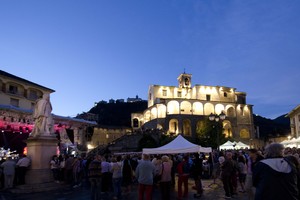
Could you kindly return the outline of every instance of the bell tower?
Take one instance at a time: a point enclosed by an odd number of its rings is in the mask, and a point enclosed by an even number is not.
[[[191,88],[191,79],[192,75],[190,74],[185,73],[185,70],[184,73],[180,74],[178,78],[177,79],[179,84],[179,88]]]

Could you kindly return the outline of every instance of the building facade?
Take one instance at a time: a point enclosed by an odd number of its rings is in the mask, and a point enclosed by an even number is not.
[[[291,138],[298,138],[300,135],[300,105],[297,106],[285,116],[288,117],[290,118]]]
[[[125,135],[131,134],[132,131],[131,128],[126,127],[122,127],[104,126],[96,126],[98,127],[94,127],[93,134],[91,141],[87,144],[89,144],[89,149],[92,149],[100,145],[106,145],[111,143],[117,139]]]
[[[201,121],[206,120],[211,113],[219,115],[223,112],[226,116],[225,120],[221,121],[223,128],[223,133],[227,137],[231,137],[237,140],[249,143],[255,137],[252,110],[252,105],[246,104],[246,92],[238,92],[235,88],[220,86],[214,86],[196,85],[192,86],[192,75],[184,73],[177,78],[178,82],[178,86],[149,85],[148,94],[148,108],[142,113],[132,113],[131,117],[132,127],[134,129],[147,128],[156,128],[164,130],[168,134],[182,134],[187,136],[196,137],[197,131],[201,125]]]
[[[0,130],[3,140],[0,141],[0,147],[3,146],[10,149],[13,143],[18,144],[18,140],[26,140],[34,126],[34,120],[32,115],[36,100],[40,98],[45,94],[50,94],[56,91],[32,82],[4,71],[0,70]],[[95,122],[68,117],[60,116],[52,114],[56,133],[61,135],[61,144],[65,141],[70,141],[66,138],[66,134],[61,134],[67,132],[65,130],[71,131],[74,136],[72,145],[86,145],[85,136],[88,127],[97,125]],[[16,150],[20,152],[22,150],[18,149]],[[19,144],[25,145],[24,142]]]

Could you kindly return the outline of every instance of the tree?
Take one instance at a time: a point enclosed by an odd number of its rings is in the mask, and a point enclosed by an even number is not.
[[[216,149],[219,145],[224,143],[226,139],[224,134],[222,134],[223,132],[222,122],[220,121],[218,122],[208,120],[210,119],[205,119],[203,120],[198,122],[196,130],[196,136],[198,140],[198,144],[199,144],[202,146],[209,146]]]
[[[157,147],[157,143],[154,138],[153,139],[150,135],[146,134],[140,139],[140,140],[138,144],[138,150],[140,151],[144,148],[153,148]]]

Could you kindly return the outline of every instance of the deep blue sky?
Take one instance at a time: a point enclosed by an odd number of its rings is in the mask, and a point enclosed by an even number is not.
[[[97,101],[113,99],[126,99],[137,95],[146,100],[149,84],[177,86],[177,76],[184,71],[192,74],[192,84],[228,86],[247,93],[247,103],[253,105],[254,113],[272,119],[290,111],[299,104],[300,96],[299,78],[300,66],[300,0],[253,0],[249,1],[211,0],[207,1],[195,0],[183,1],[177,0],[86,0],[28,0],[24,1],[0,0],[0,69],[50,88],[57,91],[51,95],[54,115],[73,116],[79,113],[88,111]]]

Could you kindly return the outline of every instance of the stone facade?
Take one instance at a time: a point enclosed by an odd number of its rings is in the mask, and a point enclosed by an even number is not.
[[[132,132],[132,129],[127,127],[122,127],[104,126],[97,126],[99,127],[95,127],[94,126],[93,135],[90,142],[89,143],[89,149],[91,149],[100,145],[106,145],[111,143],[119,138]]]
[[[203,120],[208,118],[209,114],[220,114],[223,112],[226,116],[225,120],[222,121],[223,127],[223,133],[227,137],[232,137],[238,141],[243,141],[247,143],[254,138],[254,130],[252,106],[246,103],[246,93],[236,91],[236,88],[221,86],[192,85],[192,75],[184,73],[177,78],[179,85],[175,86],[149,85],[148,94],[148,108],[142,113],[132,113],[131,118],[133,129],[147,128],[152,129],[158,128],[163,130],[168,134],[173,134],[177,135],[182,133],[187,136],[195,137],[197,128],[198,128]]]
[[[291,136],[293,138],[298,138],[300,135],[300,105],[297,106],[285,116],[288,117],[290,118]]]

